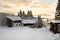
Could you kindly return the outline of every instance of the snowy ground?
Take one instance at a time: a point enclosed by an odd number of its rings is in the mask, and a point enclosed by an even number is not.
[[[60,34],[59,37],[54,40],[60,40]]]
[[[54,40],[59,37],[59,34],[54,34],[48,30],[49,29],[42,27],[44,28],[36,28],[32,29],[34,28],[22,27],[10,27],[12,28],[6,27],[0,27],[0,40]]]

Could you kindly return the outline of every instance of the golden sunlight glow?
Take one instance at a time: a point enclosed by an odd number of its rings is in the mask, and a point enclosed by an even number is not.
[[[34,0],[31,2],[29,2],[30,0],[28,2],[21,0],[21,2],[18,0],[17,1],[15,0],[11,1],[11,0],[8,1],[8,0],[3,1],[5,0],[0,0],[2,3],[0,3],[1,4],[0,7],[0,11],[3,12],[7,12],[12,13],[16,15],[17,15],[20,10],[24,10],[26,13],[26,15],[28,10],[32,10],[34,16],[41,15],[42,15],[42,17],[48,18],[46,17],[51,18],[53,19],[55,15],[56,10],[55,12],[57,4],[55,3],[39,3],[38,4],[38,0]],[[37,3],[35,3],[36,1]]]

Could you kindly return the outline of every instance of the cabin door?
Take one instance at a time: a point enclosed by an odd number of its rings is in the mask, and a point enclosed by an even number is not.
[[[58,32],[60,32],[60,24],[58,24]]]

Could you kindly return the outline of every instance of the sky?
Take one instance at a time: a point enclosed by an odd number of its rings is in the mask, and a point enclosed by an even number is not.
[[[27,10],[32,10],[32,12],[34,16],[41,15],[43,15],[41,16],[48,18],[46,17],[51,18],[52,17],[53,19],[56,11],[56,9],[58,0],[0,0],[0,12],[1,12],[14,13],[15,15],[21,10],[26,12],[27,14]]]

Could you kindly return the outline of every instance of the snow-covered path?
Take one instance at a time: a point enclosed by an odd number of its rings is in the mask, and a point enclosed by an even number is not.
[[[40,28],[38,29],[39,28],[35,28],[33,29],[34,28],[22,27],[13,27],[9,28],[7,27],[3,28],[5,27],[0,27],[0,40],[55,40],[59,35],[60,34],[55,34],[51,33],[48,29],[43,27],[44,28]]]
[[[59,37],[54,40],[60,40],[60,35],[59,33]]]

